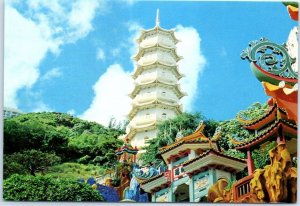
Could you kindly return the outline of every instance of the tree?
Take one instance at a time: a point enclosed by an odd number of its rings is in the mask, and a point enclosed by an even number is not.
[[[154,162],[157,164],[161,164],[163,162],[160,154],[159,153],[159,148],[170,144],[174,142],[177,135],[180,131],[183,136],[186,136],[194,132],[199,124],[200,120],[204,120],[205,126],[204,130],[204,134],[212,136],[215,130],[218,125],[218,122],[211,120],[206,120],[204,116],[199,113],[193,113],[195,114],[187,113],[183,113],[172,119],[169,119],[158,124],[158,133],[157,138],[153,139],[149,141],[149,146],[145,147],[146,153],[142,154],[140,158],[143,164],[150,164]]]
[[[3,198],[8,201],[103,201],[103,197],[95,190],[86,183],[80,183],[75,180],[67,178],[54,178],[50,176],[39,176],[21,175],[15,174],[8,178],[4,180],[3,189]]]
[[[61,159],[53,153],[44,153],[38,150],[32,150],[34,149],[16,153],[14,153],[10,155],[4,155],[4,178],[6,178],[12,174],[15,173],[20,173],[31,174],[31,175],[35,176],[37,172],[40,172],[44,173],[48,168],[49,167],[59,163]]]
[[[79,119],[67,114],[54,112],[43,112],[41,113],[35,113],[23,114],[16,117],[4,120],[4,154],[10,154],[32,149],[39,150],[43,152],[54,152],[64,161],[77,161],[94,164],[94,163],[101,164],[112,165],[116,159],[113,154],[114,152],[122,143],[117,137],[124,133],[123,128],[116,126],[116,128],[107,128],[95,122],[90,122]],[[106,157],[99,162],[94,159],[98,156]],[[87,154],[91,158],[84,158]]]

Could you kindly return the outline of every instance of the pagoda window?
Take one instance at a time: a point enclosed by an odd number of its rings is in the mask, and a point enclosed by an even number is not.
[[[166,113],[163,113],[162,116],[163,119],[166,119],[167,115]]]
[[[166,92],[164,90],[162,93],[162,96],[165,96],[166,94]]]
[[[148,112],[146,115],[147,120],[149,117],[150,119],[150,114]]]
[[[149,137],[145,136],[147,137],[144,137],[144,141],[146,142],[149,141]]]

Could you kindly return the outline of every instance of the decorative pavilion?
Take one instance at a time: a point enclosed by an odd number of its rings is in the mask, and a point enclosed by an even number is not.
[[[132,108],[128,116],[130,122],[126,129],[127,136],[131,144],[138,147],[139,152],[144,152],[140,149],[145,146],[149,140],[155,138],[157,134],[157,130],[156,126],[157,122],[174,117],[182,112],[182,108],[179,100],[186,94],[181,91],[178,81],[184,76],[178,71],[178,66],[177,62],[183,57],[177,55],[176,49],[176,45],[179,41],[174,34],[174,30],[167,30],[160,27],[159,11],[157,11],[156,24],[154,28],[147,30],[142,30],[140,37],[136,40],[138,45],[138,52],[134,57],[136,64],[135,70],[132,76],[135,82],[134,90],[129,95],[132,99]]]
[[[220,151],[217,142],[221,134],[218,128],[211,139],[208,138],[203,134],[204,124],[202,120],[195,132],[190,135],[183,137],[179,134],[174,143],[161,148],[160,149],[160,153],[163,159],[168,166],[168,170],[146,180],[140,182],[142,189],[146,192],[151,194],[152,198],[152,202],[196,202],[203,201],[207,198],[208,188],[218,180],[224,178],[230,181],[235,180],[235,174],[243,170],[246,166],[245,160],[240,159],[226,155]]]

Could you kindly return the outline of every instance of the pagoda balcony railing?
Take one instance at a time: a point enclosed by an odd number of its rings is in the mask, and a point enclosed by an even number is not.
[[[166,47],[173,48],[175,48],[175,45],[173,41],[167,38],[160,35],[156,36],[144,39],[141,43],[140,46],[144,48],[147,48],[158,44],[163,45]]]
[[[173,105],[174,103],[174,105],[178,104],[178,100],[174,98],[167,94],[155,94],[155,93],[153,94],[139,95],[135,97],[135,99],[133,101],[133,105],[140,106],[151,103],[156,100],[162,100],[160,101]]]
[[[172,77],[165,75],[159,75],[155,73],[155,74],[142,75],[137,82],[137,83],[142,84],[152,83],[153,81],[158,80],[162,81],[163,82],[171,84],[175,84],[177,83],[177,79],[176,78],[171,76]]]
[[[130,122],[130,126],[135,128],[140,127],[142,127],[154,124],[157,120],[157,116],[154,114],[150,114],[152,115],[146,115],[138,117],[136,117]]]
[[[250,195],[250,182],[253,178],[253,174],[248,176],[247,176],[234,183],[232,187],[233,195],[233,201],[235,202],[239,202],[237,201],[241,200],[249,195]]]
[[[150,64],[154,64],[155,62],[159,62],[163,64],[171,66],[175,66],[176,65],[176,61],[175,59],[171,57],[169,58],[165,57],[166,54],[149,54],[151,55],[147,55],[140,58],[137,63],[143,66],[150,65]]]

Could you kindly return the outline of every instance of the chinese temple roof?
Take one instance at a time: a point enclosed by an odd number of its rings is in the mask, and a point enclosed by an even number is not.
[[[292,120],[296,122],[298,122],[298,84],[296,84],[292,87],[283,83],[283,85],[278,85],[280,86],[273,85],[267,82],[262,82],[264,88],[267,95],[272,97],[278,105],[278,107],[282,108],[286,111],[287,115],[287,118]]]
[[[288,134],[292,136],[297,136],[297,125],[283,119],[279,119],[265,129],[260,132],[252,139],[248,141],[242,141],[240,142],[236,141],[235,144],[236,144],[235,148],[239,150],[244,150],[250,148],[255,148],[267,141],[268,141],[272,138],[277,137],[279,128],[282,127],[283,129],[284,134]]]
[[[242,117],[241,113],[240,112],[237,116],[238,121],[242,124],[244,128],[251,130],[258,130],[260,129],[271,122],[275,121],[277,112],[277,106],[276,104],[271,107],[270,108],[266,113],[258,118],[249,120]]]
[[[124,154],[122,153],[137,154],[138,150],[136,147],[134,149],[132,146],[129,142],[129,138],[127,137],[126,136],[125,141],[122,147],[117,149],[115,152],[116,156],[117,154],[118,156]]]
[[[205,126],[203,122],[204,121],[200,121],[200,122],[197,128],[194,133],[191,134],[187,136],[179,138],[176,138],[176,141],[173,143],[169,145],[165,146],[161,148],[159,148],[160,152],[158,153],[163,154],[183,144],[188,143],[192,143],[190,144],[197,143],[207,143],[209,142],[209,138],[208,138],[203,134],[203,130]]]
[[[200,155],[194,158],[183,163],[182,165],[187,175],[193,175],[210,168],[217,168],[221,170],[227,170],[225,171],[235,172],[242,171],[246,166],[246,161],[243,159],[241,159],[227,155],[213,149],[209,149]],[[167,171],[143,181],[140,182],[142,188],[147,190],[148,192],[158,190],[166,186],[170,180],[168,177],[171,171]]]

